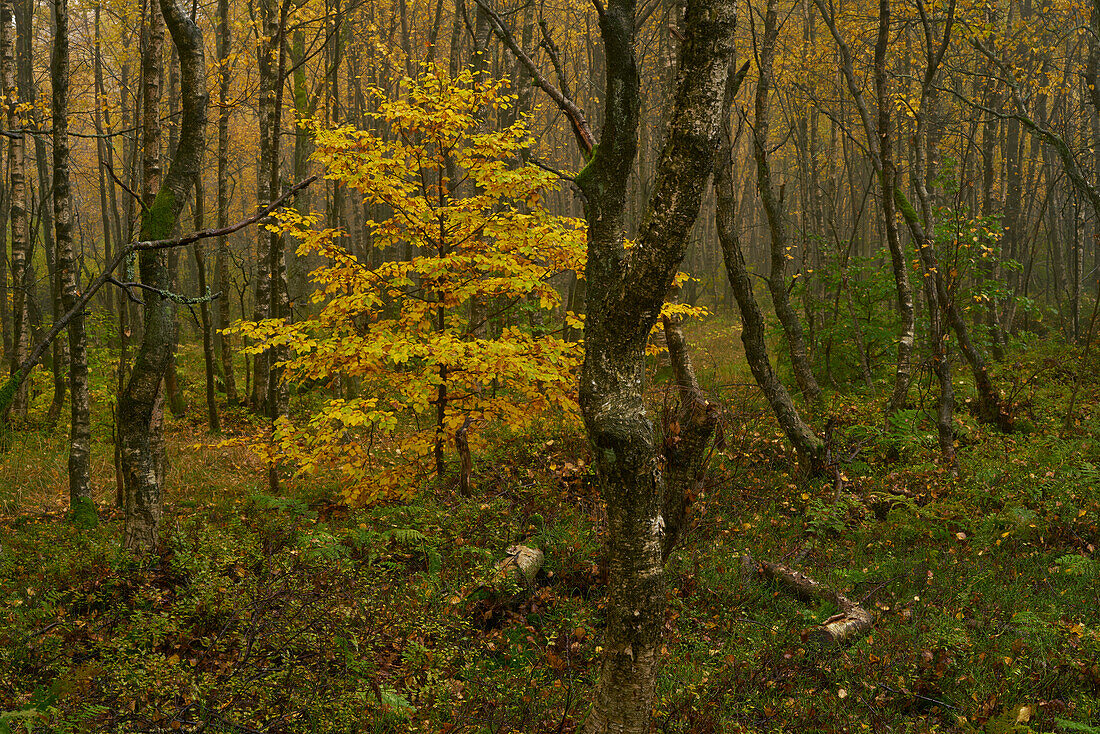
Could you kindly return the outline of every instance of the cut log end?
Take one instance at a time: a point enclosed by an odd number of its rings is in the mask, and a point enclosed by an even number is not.
[[[806,600],[826,601],[834,604],[842,611],[811,630],[811,636],[823,643],[840,644],[852,642],[870,631],[874,623],[874,616],[862,607],[836,591],[801,572],[781,564],[764,561],[757,564],[747,555],[742,557],[742,577],[756,572],[779,581],[788,591]]]
[[[537,548],[521,545],[513,545],[506,550],[508,556],[497,564],[498,576],[499,581],[513,581],[523,587],[530,588],[534,585],[535,579],[545,560],[543,552]]]

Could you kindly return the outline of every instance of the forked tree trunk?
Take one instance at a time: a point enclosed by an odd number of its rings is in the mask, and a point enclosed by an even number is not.
[[[145,298],[143,339],[128,383],[119,401],[119,443],[126,491],[125,508],[124,546],[139,551],[151,551],[158,543],[161,511],[161,484],[164,464],[160,428],[161,383],[171,355],[175,326],[173,301],[163,295],[172,283],[163,251],[148,250],[140,254],[140,268]],[[160,0],[160,8],[180,57],[183,97],[179,142],[168,171],[151,206],[144,213],[141,225],[141,240],[169,238],[201,167],[208,97],[206,91],[205,64],[201,32],[175,0]],[[159,12],[149,13],[153,27],[146,68],[146,85],[158,85],[155,65],[159,59]],[[147,92],[146,121],[148,131],[145,143],[159,140],[157,120],[159,88]],[[154,151],[146,150],[147,161]]]
[[[768,0],[764,31],[759,58],[759,77],[755,98],[755,123],[753,147],[757,170],[758,190],[768,222],[770,238],[770,272],[767,282],[773,305],[786,337],[795,379],[804,398],[811,403],[818,402],[821,392],[811,367],[801,323],[789,297],[786,263],[793,258],[785,204],[773,181],[769,162],[770,92],[774,79],[774,66],[779,28],[778,0]]]
[[[723,255],[727,276],[741,315],[742,327],[741,336],[750,370],[769,403],[782,429],[811,475],[820,474],[824,468],[825,444],[802,419],[790,395],[771,367],[767,352],[764,316],[756,300],[742,250],[734,215],[736,203],[732,173],[732,138],[729,119],[725,116],[722,123],[722,132],[714,168],[714,185],[716,200],[716,227]],[[732,79],[724,107],[730,108],[741,74]]]
[[[593,448],[601,492],[608,506],[609,598],[603,657],[595,701],[582,730],[589,734],[612,732],[628,734],[649,732],[665,604],[662,551],[662,507],[665,485],[660,456],[644,401],[644,348],[683,255],[710,171],[723,111],[722,102],[733,48],[734,4],[725,0],[689,0],[686,7],[678,83],[669,131],[645,218],[639,229],[638,244],[628,252],[624,246],[627,178],[635,163],[640,102],[638,72],[634,55],[634,0],[609,0],[599,17],[607,67],[604,121],[600,143],[577,181],[585,195],[589,234],[587,267],[588,299],[584,358],[580,382],[580,405]]]

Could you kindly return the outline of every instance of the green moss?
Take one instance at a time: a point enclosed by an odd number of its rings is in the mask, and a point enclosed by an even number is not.
[[[575,181],[582,191],[587,191],[587,187],[591,182],[595,165],[600,155],[600,147],[597,145],[593,147],[592,153],[586,164],[576,176]]]
[[[905,218],[907,222],[915,222],[919,221],[919,217],[915,209],[905,196],[899,187],[894,187],[894,196],[895,202]]]
[[[5,413],[11,404],[22,377],[21,371],[18,371],[10,376],[0,389],[0,414]]]
[[[84,497],[74,500],[71,507],[70,519],[75,526],[86,528],[95,527],[98,523],[98,515],[93,499]]]
[[[167,238],[171,235],[175,222],[176,217],[174,192],[162,185],[151,207],[145,211],[142,222],[141,237],[145,240],[154,240]]]

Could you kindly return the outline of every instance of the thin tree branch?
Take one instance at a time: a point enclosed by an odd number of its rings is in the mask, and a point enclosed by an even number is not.
[[[250,217],[227,227],[201,230],[175,239],[157,240],[132,243],[118,251],[99,276],[95,278],[81,294],[74,306],[54,323],[43,339],[39,342],[19,366],[18,370],[7,379],[0,388],[0,414],[4,411],[27,376],[54,340],[75,316],[80,313],[103,285],[116,280],[112,274],[125,260],[136,252],[185,246],[200,240],[231,234],[264,219],[281,206],[295,194],[315,182],[320,176],[314,175],[294,185],[281,196]]]
[[[569,119],[575,136],[585,158],[591,158],[596,144],[596,139],[582,110],[567,96],[544,76],[532,58],[522,49],[511,31],[506,27],[502,18],[491,8],[486,0],[474,0],[491,19],[494,32],[524,66],[537,85],[545,91]]]

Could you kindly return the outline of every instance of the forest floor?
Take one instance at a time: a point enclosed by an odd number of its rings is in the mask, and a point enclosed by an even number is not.
[[[585,439],[577,427],[549,426],[525,435],[482,434],[475,449],[475,498],[461,499],[451,484],[427,487],[413,504],[351,509],[338,505],[335,484],[297,482],[278,497],[267,496],[262,467],[247,449],[206,434],[199,385],[190,386],[190,414],[168,422],[170,457],[161,554],[138,560],[119,549],[120,513],[114,508],[108,369],[96,398],[94,468],[103,523],[83,530],[65,521],[65,430],[34,425],[7,434],[0,468],[0,730],[152,732],[573,732],[583,718],[597,671],[607,570],[601,564],[603,513],[591,481]],[[913,391],[914,406],[883,428],[881,394],[830,394],[814,425],[831,416],[845,489],[838,498],[832,477],[805,481],[738,354],[735,329],[716,319],[693,334],[701,379],[725,407],[724,446],[713,456],[707,488],[692,504],[692,529],[667,566],[668,609],[655,723],[657,732],[1100,732],[1100,368],[1096,351],[1085,366],[1076,348],[1038,343],[1017,349],[994,372],[1018,413],[1017,432],[1006,436],[978,424],[967,410],[973,386],[957,367],[959,477],[939,467],[927,372]],[[847,646],[823,644],[811,632],[837,609],[799,600],[771,581],[742,577],[742,555],[793,566],[860,603],[875,615],[873,630]],[[495,565],[515,542],[538,546],[547,558],[533,588],[500,590],[493,580]],[[255,432],[260,424],[240,410],[227,413],[228,434]],[[1080,391],[1068,432],[1062,424],[1079,373]]]

